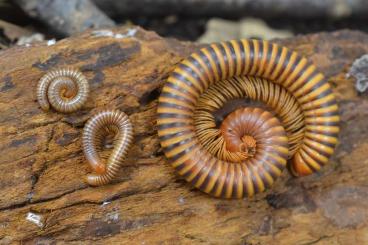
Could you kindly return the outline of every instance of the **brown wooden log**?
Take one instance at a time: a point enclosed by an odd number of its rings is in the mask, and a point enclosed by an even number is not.
[[[368,244],[368,193],[367,166],[368,102],[365,95],[357,95],[353,80],[347,80],[346,73],[355,59],[368,52],[368,35],[352,31],[344,31],[303,36],[276,41],[310,58],[327,76],[338,96],[342,116],[340,143],[334,156],[322,172],[303,178],[294,178],[285,170],[272,189],[249,200],[225,200],[213,198],[189,187],[184,180],[179,179],[167,162],[160,149],[155,127],[157,98],[161,88],[174,65],[193,51],[198,50],[198,45],[164,38],[135,26],[131,29],[123,27],[114,29],[106,36],[89,31],[60,41],[49,47],[46,43],[25,47],[15,47],[0,52],[0,244],[50,244],[57,243],[92,244],[153,244],[157,243],[182,244]],[[97,188],[89,187],[82,179],[89,171],[81,149],[81,135],[83,125],[90,116],[103,108],[118,108],[129,114],[135,129],[135,143],[118,177],[112,184]],[[35,91],[38,79],[50,69],[64,66],[79,68],[88,78],[91,88],[91,95],[83,110],[69,115],[42,111],[37,103]]]

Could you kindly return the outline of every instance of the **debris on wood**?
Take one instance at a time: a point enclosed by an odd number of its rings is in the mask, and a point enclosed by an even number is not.
[[[270,28],[266,23],[266,22],[260,19],[250,18],[246,18],[239,21],[232,21],[214,18],[207,22],[206,28],[206,32],[200,37],[198,41],[202,43],[209,43],[230,40],[235,39],[250,38],[263,39],[268,40],[278,38],[287,38],[293,36],[292,32],[285,30],[279,30]]]
[[[355,85],[357,90],[362,93],[366,91],[368,88],[368,54],[366,54],[355,60],[350,68],[348,75],[352,76],[356,79],[356,83]]]

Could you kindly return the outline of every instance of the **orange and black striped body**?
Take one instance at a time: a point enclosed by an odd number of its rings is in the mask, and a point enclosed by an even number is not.
[[[338,106],[330,86],[321,73],[305,58],[285,48],[265,41],[251,40],[240,40],[211,45],[191,55],[178,65],[166,82],[159,99],[157,124],[160,141],[166,156],[179,174],[198,188],[217,197],[238,198],[252,195],[270,185],[286,164],[286,160],[290,157],[290,167],[294,175],[307,175],[319,170],[333,153],[339,130]],[[230,152],[227,142],[213,121],[210,114],[201,113],[198,109],[198,103],[204,103],[203,109],[207,112],[222,105],[227,98],[239,97],[242,93],[246,96],[260,100],[269,108],[275,110],[274,115],[280,120],[286,131],[285,135],[289,136],[289,151],[285,153],[281,139],[270,154],[270,158],[260,158],[264,152],[263,145],[257,142],[255,156],[247,156],[239,161],[228,158],[229,154],[222,154],[225,150]],[[223,145],[218,151],[212,151],[218,137]],[[222,85],[210,101],[211,87]],[[265,124],[269,119],[261,118],[255,122],[259,126]],[[254,87],[244,88],[252,78]],[[208,137],[216,139],[207,145]],[[206,125],[214,129],[207,130]],[[244,85],[238,86],[238,82]],[[296,112],[301,116],[296,116]]]

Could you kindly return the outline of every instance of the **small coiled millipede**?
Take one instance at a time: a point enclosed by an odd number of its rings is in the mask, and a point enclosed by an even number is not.
[[[127,115],[119,110],[105,110],[95,115],[89,119],[84,128],[82,141],[83,143],[83,150],[86,158],[90,166],[95,173],[88,175],[86,180],[90,185],[97,186],[104,185],[108,183],[117,176],[119,170],[125,158],[132,143],[133,137],[133,128]],[[106,163],[100,156],[98,152],[101,151],[104,145],[104,139],[109,135],[114,135],[114,148]]]
[[[73,112],[81,108],[86,101],[88,97],[89,91],[89,85],[87,80],[84,75],[80,72],[74,69],[70,68],[64,68],[60,69],[53,70],[45,74],[39,81],[37,89],[37,98],[40,105],[43,110],[48,111],[51,105],[55,110],[64,113],[68,113]]]
[[[294,175],[307,175],[319,170],[333,153],[339,130],[338,107],[330,85],[307,59],[285,48],[265,41],[253,40],[241,40],[213,44],[191,55],[177,66],[167,81],[159,98],[158,113],[158,135],[165,154],[180,175],[197,188],[216,197],[237,198],[254,195],[270,186],[285,167],[289,158],[289,167]],[[227,114],[219,127],[216,123],[215,113],[232,99],[254,100],[263,106],[247,105]]]

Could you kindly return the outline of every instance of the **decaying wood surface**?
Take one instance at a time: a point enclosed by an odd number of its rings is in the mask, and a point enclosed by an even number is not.
[[[330,80],[338,96],[342,119],[341,142],[329,165],[321,172],[308,177],[295,179],[286,170],[272,189],[249,200],[228,200],[216,199],[191,188],[183,180],[179,179],[165,159],[160,149],[155,127],[155,114],[159,92],[174,65],[193,51],[198,49],[198,45],[163,38],[134,26],[133,29],[117,28],[109,32],[87,32],[58,42],[54,45],[41,44],[28,47],[16,47],[0,52],[0,243],[49,244],[68,242],[105,244],[118,243],[149,244],[162,242],[168,244],[189,244],[194,243],[227,244],[368,244],[368,238],[368,139],[368,105],[367,94],[356,94],[353,80],[346,78],[346,74],[355,59],[368,52],[368,35],[359,32],[345,31],[302,36],[277,42],[285,45],[309,57]],[[87,185],[82,179],[89,171],[81,149],[81,136],[83,125],[90,116],[103,108],[118,108],[129,114],[135,129],[135,141],[118,179],[108,186],[94,188]],[[38,79],[49,69],[67,66],[78,68],[88,77],[91,87],[91,95],[86,105],[81,111],[68,115],[42,111],[37,103],[35,91]]]

